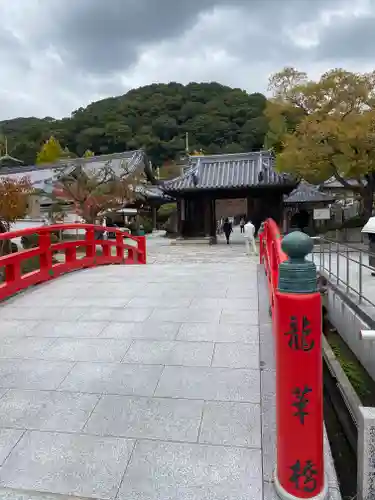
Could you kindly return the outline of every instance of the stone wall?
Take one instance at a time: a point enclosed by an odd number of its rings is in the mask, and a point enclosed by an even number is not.
[[[333,230],[327,231],[324,235],[325,237],[339,241],[343,243],[367,243],[367,238],[361,231],[362,228],[347,228],[349,229]]]
[[[32,218],[40,218],[42,214],[41,215],[40,200],[40,196],[38,195],[30,195],[28,199],[27,208],[27,215]]]
[[[363,319],[359,317],[355,310],[334,290],[328,286],[328,299],[327,308],[329,320],[337,330],[340,335],[347,344],[370,375],[375,381],[375,341],[371,340],[362,339],[360,335],[361,330],[374,330],[373,326],[366,323]]]

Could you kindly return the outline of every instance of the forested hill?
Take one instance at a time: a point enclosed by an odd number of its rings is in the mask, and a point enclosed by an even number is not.
[[[72,113],[71,117],[58,120],[49,117],[44,119],[30,118],[19,118],[0,122],[0,134],[7,136],[10,154],[28,164],[35,163],[36,154],[42,143],[53,134],[65,148],[80,157],[88,149],[97,154],[118,152],[144,147],[156,165],[181,154],[185,148],[185,133],[189,132],[190,150],[201,150],[205,153],[238,152],[262,148],[267,127],[267,121],[263,115],[266,99],[262,94],[248,94],[240,89],[235,89],[215,83],[191,83],[185,86],[177,83],[155,84],[132,90],[122,96],[105,99],[91,104]]]

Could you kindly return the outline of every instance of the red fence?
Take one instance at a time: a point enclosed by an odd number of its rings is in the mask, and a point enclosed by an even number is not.
[[[268,219],[264,224],[264,230],[259,234],[260,242],[260,262],[264,264],[266,274],[268,278],[269,292],[269,298],[272,315],[273,318],[275,299],[275,293],[278,284],[279,270],[279,264],[287,260],[287,256],[283,251],[281,247],[281,236],[279,227],[274,220]]]
[[[323,500],[327,493],[327,482],[325,478],[323,444],[323,385],[321,339],[322,333],[322,322],[321,297],[316,288],[316,273],[315,266],[304,258],[314,247],[311,238],[300,232],[289,233],[283,240],[276,222],[270,219],[265,222],[260,238],[260,258],[267,276],[273,325],[276,367],[276,418],[277,452],[274,484],[280,498],[287,499],[293,498]]]
[[[6,240],[10,241],[16,238],[29,237],[37,235],[36,247],[22,250],[0,257],[0,271],[3,271],[3,280],[0,284],[0,300],[8,297],[21,290],[38,283],[53,279],[65,273],[78,269],[108,264],[146,264],[146,243],[145,236],[133,236],[115,228],[109,228],[87,224],[60,224],[26,229],[0,234],[0,245]],[[66,230],[84,231],[83,239],[60,241],[53,243],[53,236]],[[23,264],[33,258],[39,260],[38,268],[22,275]],[[105,231],[114,234],[116,239],[97,240],[97,236]],[[133,244],[129,244],[125,240],[131,240]],[[115,254],[111,251],[115,248]],[[100,252],[96,252],[99,247]]]

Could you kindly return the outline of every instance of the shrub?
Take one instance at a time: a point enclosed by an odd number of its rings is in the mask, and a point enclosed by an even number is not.
[[[177,217],[177,211],[174,211],[170,216],[167,221],[164,225],[163,229],[165,229],[167,237],[168,236],[172,236],[177,234],[177,228],[178,224]]]
[[[26,249],[34,248],[38,247],[39,243],[39,235],[37,234],[32,234],[30,235],[21,237],[21,243],[23,248]],[[53,244],[59,242],[59,237],[54,233],[53,232],[50,236],[52,245]]]
[[[40,266],[40,261],[39,256],[35,256],[28,259],[25,259],[21,264],[21,271],[22,275],[25,274],[29,273],[33,271],[39,270]]]
[[[176,203],[167,203],[169,204],[162,205],[159,209],[157,213],[157,220],[158,224],[162,225],[166,223],[171,215],[172,213],[176,211]]]
[[[143,227],[143,229],[146,234],[152,232],[153,228],[152,220],[149,218],[143,218],[143,216],[140,220],[140,229],[142,225]]]
[[[26,274],[40,269],[40,257],[38,256],[34,256],[24,260],[21,264],[21,275]],[[51,263],[55,264],[58,262],[55,258],[53,258]]]
[[[26,249],[34,248],[38,246],[38,241],[39,239],[37,234],[30,234],[32,235],[22,236],[21,239],[21,243],[23,248]]]

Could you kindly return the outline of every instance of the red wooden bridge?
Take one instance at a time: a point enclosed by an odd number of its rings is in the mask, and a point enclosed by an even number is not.
[[[133,236],[129,234],[124,234],[120,229],[84,224],[58,224],[26,229],[0,234],[0,243],[17,238],[36,236],[36,247],[22,250],[0,257],[0,269],[4,268],[4,280],[0,287],[0,301],[30,286],[53,279],[63,274],[79,269],[111,264],[146,264],[146,241],[144,236]],[[84,235],[83,239],[53,242],[53,237],[68,230],[83,231]],[[39,258],[39,268],[22,275],[22,264],[32,258]],[[107,231],[115,235],[114,240],[95,239],[96,234],[102,234]],[[59,253],[64,259],[54,260],[53,256]],[[77,255],[77,251],[83,251],[83,255]]]
[[[298,270],[296,281],[302,273],[303,258],[289,250],[289,260],[277,225],[269,219],[260,237],[260,258],[247,256],[240,235],[235,234],[233,246],[171,246],[165,238],[148,238],[141,236],[130,236],[117,229],[83,224],[44,226],[0,235],[0,242],[34,235],[34,247],[0,257],[2,279],[0,290],[0,497],[44,499],[59,495],[99,499],[140,500],[168,499],[195,500],[251,500],[283,498],[339,498],[338,486],[331,472],[327,481],[325,474],[332,462],[324,435],[322,409],[321,324],[320,297],[316,291],[287,290],[290,267]],[[82,239],[56,239],[56,235],[68,230],[83,232]],[[97,239],[105,231],[115,233],[115,239]],[[32,258],[39,266],[30,270],[24,266]]]

